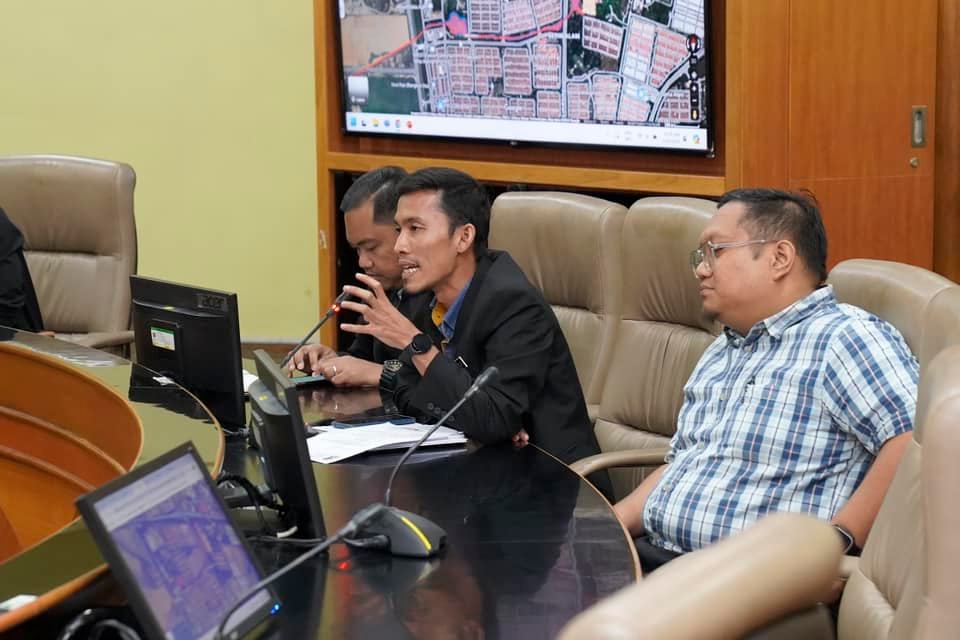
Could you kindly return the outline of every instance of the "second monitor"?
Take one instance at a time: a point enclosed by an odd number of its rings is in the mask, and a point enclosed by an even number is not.
[[[291,523],[297,526],[297,537],[318,539],[325,536],[324,522],[315,478],[306,440],[306,427],[300,407],[299,394],[295,385],[263,350],[256,350],[254,354],[259,380],[250,386],[251,416],[251,431],[258,444],[268,486],[277,493],[288,512]]]
[[[245,422],[241,356],[237,298],[236,294],[139,276],[130,276],[136,361],[146,368],[170,378],[193,393],[208,407],[224,428],[238,431]]]

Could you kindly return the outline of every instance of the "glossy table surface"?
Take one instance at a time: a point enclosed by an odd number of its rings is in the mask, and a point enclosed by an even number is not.
[[[137,464],[150,460],[183,442],[192,441],[212,474],[220,469],[224,453],[224,441],[219,426],[200,402],[185,390],[158,377],[149,370],[110,354],[27,332],[18,332],[0,326],[0,342],[5,346],[25,350],[66,363],[79,374],[92,377],[117,393],[129,403],[143,424],[143,441]],[[72,524],[0,565],[0,601],[22,594],[39,595],[60,591],[50,604],[68,596],[77,588],[82,588],[102,572],[103,560],[79,516]],[[70,403],[71,399],[50,388],[44,401],[51,403]],[[1,490],[17,491],[18,487],[0,487]],[[0,629],[5,618],[0,617]]]
[[[505,445],[494,447],[461,447],[417,452],[399,474],[393,489],[393,505],[429,518],[447,530],[448,545],[438,558],[425,561],[391,557],[380,552],[351,550],[341,545],[290,573],[276,585],[283,607],[265,632],[269,638],[551,638],[576,613],[639,578],[634,548],[605,499],[588,483],[562,463],[532,445],[519,449]],[[193,396],[176,386],[159,382],[151,372],[119,358],[30,334],[0,334],[0,339],[53,355],[102,380],[127,398],[144,424],[144,448],[139,461],[146,461],[186,440],[194,440],[211,471],[216,471],[223,455],[223,468],[259,480],[257,453],[238,440],[228,442],[224,451],[219,428]],[[0,566],[0,600],[22,593],[41,593],[95,569],[103,562],[82,522],[78,522]],[[375,453],[331,465],[313,465],[328,532],[336,531],[359,508],[381,499],[397,453]],[[316,386],[300,392],[306,421],[352,414],[377,407],[380,398],[375,391],[344,392]],[[301,548],[259,543],[254,550],[266,572],[292,561]]]
[[[396,559],[381,552],[334,546],[328,557],[321,557],[281,579],[278,592],[284,606],[273,625],[271,637],[324,638],[552,638],[569,619],[598,600],[634,582],[638,576],[633,547],[608,504],[596,490],[556,459],[531,445],[520,449],[504,445],[420,453],[399,472],[393,491],[393,505],[432,519],[448,532],[447,549],[435,560]],[[399,455],[378,453],[334,465],[313,465],[329,533],[342,526],[355,511],[372,502],[381,501],[388,476]],[[275,545],[258,545],[257,554],[267,571],[291,560],[291,552]],[[249,463],[250,452],[229,446],[225,466],[239,468]]]

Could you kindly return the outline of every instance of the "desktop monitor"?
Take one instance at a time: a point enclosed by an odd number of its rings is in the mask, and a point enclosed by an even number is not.
[[[713,89],[708,58],[709,5],[707,0],[678,0],[598,2],[573,0],[433,2],[340,0],[337,6],[343,127],[347,133],[371,136],[468,138],[520,143],[582,145],[711,153],[713,145],[709,99]]]
[[[259,447],[267,485],[278,494],[292,521],[297,527],[297,538],[321,538],[326,535],[318,491],[306,440],[306,425],[301,413],[297,388],[265,351],[257,349],[254,353],[259,380],[250,386],[251,418],[251,429]]]
[[[225,429],[235,431],[242,427],[245,421],[237,294],[131,275],[132,312],[136,357],[138,364],[172,379],[198,397],[210,410]]]
[[[192,444],[186,443],[78,499],[77,506],[98,546],[126,595],[150,640],[173,639],[210,639],[224,616],[245,593],[261,581],[262,574],[244,540],[229,517],[206,469]],[[235,622],[228,630],[244,633],[279,608],[275,595],[265,587],[248,600],[231,619]]]

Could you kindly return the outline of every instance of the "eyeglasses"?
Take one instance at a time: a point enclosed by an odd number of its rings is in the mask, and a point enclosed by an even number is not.
[[[708,273],[712,273],[714,269],[718,250],[742,247],[767,243],[771,241],[764,239],[755,239],[743,241],[715,243],[708,241],[703,244],[699,247],[691,252],[690,257],[690,263],[695,275],[701,264],[705,263]]]

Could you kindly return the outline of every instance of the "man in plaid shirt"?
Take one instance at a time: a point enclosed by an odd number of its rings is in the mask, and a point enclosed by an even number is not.
[[[919,365],[900,335],[891,325],[856,307],[839,304],[826,280],[826,235],[815,200],[804,195],[763,188],[725,193],[691,257],[705,311],[723,323],[725,329],[704,354],[684,388],[684,401],[666,462],[614,508],[636,540],[646,572],[675,555],[703,547],[740,530],[769,512],[787,511],[807,513],[834,523],[846,552],[855,554],[866,538],[913,428]]]

